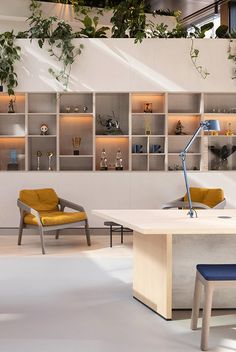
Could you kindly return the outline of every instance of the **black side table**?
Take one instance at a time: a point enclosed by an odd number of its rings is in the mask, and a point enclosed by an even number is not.
[[[105,226],[109,226],[110,228],[110,247],[112,247],[112,236],[113,232],[120,232],[121,234],[121,244],[123,244],[123,238],[124,232],[133,232],[133,230],[128,228],[126,228],[119,224],[114,222],[109,221],[105,221],[104,224]]]

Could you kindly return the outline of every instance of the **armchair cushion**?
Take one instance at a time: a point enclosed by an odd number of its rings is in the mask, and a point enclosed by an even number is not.
[[[44,226],[51,226],[60,225],[82,221],[87,219],[86,213],[84,212],[71,212],[51,211],[47,212],[43,211],[41,212],[40,213],[40,217],[41,221]],[[30,225],[39,225],[35,216],[31,214],[26,214],[24,218],[24,223]]]
[[[53,189],[49,188],[45,189],[29,190],[24,190],[20,191],[19,199],[26,204],[38,211],[53,211],[58,210],[58,205],[59,199],[56,193]]]
[[[201,188],[190,187],[190,193],[192,201],[195,202],[202,203],[212,208],[224,200],[224,192],[221,188],[217,189]],[[184,199],[184,201],[188,202],[187,194],[185,194]]]

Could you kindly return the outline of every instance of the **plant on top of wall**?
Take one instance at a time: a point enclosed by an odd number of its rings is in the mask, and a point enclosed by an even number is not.
[[[113,24],[112,31],[112,38],[135,38],[135,43],[140,42],[147,37],[146,30],[146,22],[145,5],[145,1],[129,0],[121,1],[119,5],[115,7],[113,15],[111,19],[111,23]]]
[[[14,89],[18,84],[17,79],[17,75],[14,69],[14,65],[16,61],[20,60],[20,56],[21,48],[15,44],[15,40],[16,36],[13,33],[13,31],[9,32],[5,32],[0,35],[0,79],[1,85],[6,85],[7,89],[9,95],[14,95]]]
[[[62,84],[65,90],[67,89],[70,75],[71,67],[75,60],[77,56],[81,54],[83,46],[81,43],[77,48],[72,42],[73,39],[79,37],[78,33],[74,33],[72,28],[69,24],[64,21],[58,21],[57,17],[53,16],[46,18],[43,17],[40,4],[34,0],[31,0],[30,8],[31,12],[31,15],[28,20],[30,21],[30,28],[28,34],[30,39],[38,39],[38,43],[41,49],[46,41],[48,43],[49,47],[48,51],[50,55],[54,57],[60,62],[62,66],[61,70],[57,71],[49,67],[49,72]],[[56,28],[53,27],[56,25]]]

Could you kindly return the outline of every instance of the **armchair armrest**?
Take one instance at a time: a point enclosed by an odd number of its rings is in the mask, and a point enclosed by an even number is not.
[[[83,207],[79,205],[64,199],[60,198],[59,199],[59,203],[61,207],[62,212],[63,211],[65,207],[71,208],[71,209],[83,212],[85,212],[84,208]]]
[[[42,226],[42,225],[39,212],[33,208],[29,206],[25,203],[18,199],[17,202],[17,206],[19,207],[21,214],[23,211],[23,213],[27,212],[25,213],[30,213],[35,216],[39,225]]]
[[[215,206],[214,208],[217,209],[224,209],[226,204],[226,200],[224,197],[223,201],[222,201]]]

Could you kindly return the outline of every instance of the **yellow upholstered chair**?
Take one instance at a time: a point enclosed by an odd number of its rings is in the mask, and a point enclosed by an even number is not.
[[[83,223],[85,227],[85,231],[88,245],[91,246],[87,215],[83,207],[58,197],[55,191],[50,188],[45,189],[27,190],[20,191],[19,197],[17,204],[20,210],[20,225],[19,230],[18,245],[21,245],[22,234],[24,228],[32,228],[38,227],[41,240],[42,249],[42,253],[45,254],[44,237],[44,232],[56,230],[56,239],[59,239],[59,230],[67,228],[75,228],[79,226]],[[65,207],[75,210],[74,212],[64,212]]]
[[[225,207],[226,201],[224,197],[224,192],[222,189],[218,188],[215,189],[207,188],[190,187],[190,192],[192,203],[193,208],[198,209],[222,209]],[[184,209],[189,207],[187,195],[186,193],[185,196],[182,197],[163,205],[161,209],[169,209],[173,208]]]

